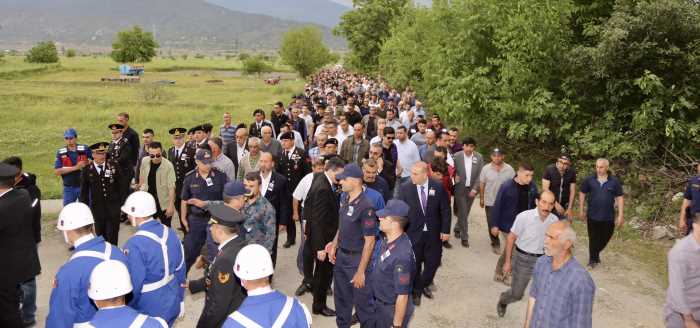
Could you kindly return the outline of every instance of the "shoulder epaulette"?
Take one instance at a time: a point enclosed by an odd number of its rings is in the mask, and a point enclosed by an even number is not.
[[[65,146],[64,148],[60,148],[58,151],[59,154],[64,154],[68,152],[67,148]]]

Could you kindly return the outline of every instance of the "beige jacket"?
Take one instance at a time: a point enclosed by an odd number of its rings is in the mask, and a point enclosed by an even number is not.
[[[161,163],[156,174],[156,189],[159,203],[162,210],[165,211],[168,207],[171,201],[175,201],[169,199],[169,193],[171,190],[175,191],[176,176],[173,164],[167,159],[167,158],[163,157]],[[141,191],[148,191],[148,177],[151,166],[151,158],[147,156],[143,158],[140,168],[140,179],[139,183]]]

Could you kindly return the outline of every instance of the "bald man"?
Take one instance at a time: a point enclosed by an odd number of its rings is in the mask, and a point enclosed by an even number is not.
[[[431,284],[441,260],[442,252],[442,241],[448,241],[451,224],[451,211],[449,203],[449,196],[439,181],[428,178],[428,168],[426,163],[420,161],[412,166],[410,179],[399,186],[398,198],[408,204],[410,208],[407,218],[409,223],[406,231],[412,242],[416,260],[416,273],[414,281],[413,300],[415,305],[420,305],[422,295],[432,299],[433,293],[424,287]]]

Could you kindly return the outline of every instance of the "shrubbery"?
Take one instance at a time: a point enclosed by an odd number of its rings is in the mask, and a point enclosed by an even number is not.
[[[46,42],[41,42],[28,51],[25,60],[30,63],[56,63],[59,61],[58,52],[55,43],[51,41],[44,41]]]

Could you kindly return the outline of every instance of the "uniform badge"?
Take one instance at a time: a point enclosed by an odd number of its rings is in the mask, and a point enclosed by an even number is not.
[[[352,216],[354,212],[354,208],[353,206],[349,206],[348,209],[347,215],[350,216]]]
[[[476,157],[472,157],[472,163],[476,164],[477,162],[477,158]]]
[[[209,176],[206,180],[207,187],[208,186],[213,186],[213,182],[211,178]]]
[[[221,284],[225,284],[229,281],[230,275],[231,274],[227,273],[219,272],[218,275],[218,279]]]
[[[206,278],[205,281],[205,288],[207,289],[211,288],[211,280],[208,278]]]

